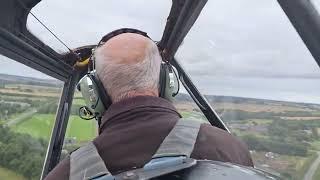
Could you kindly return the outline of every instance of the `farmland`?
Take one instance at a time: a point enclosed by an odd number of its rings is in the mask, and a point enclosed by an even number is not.
[[[33,117],[27,119],[21,123],[18,124],[13,127],[14,131],[19,133],[23,133],[30,134],[32,137],[41,138],[48,140],[49,140],[51,131],[52,130],[55,116],[54,114],[36,114],[32,116]],[[85,121],[74,115],[72,115],[69,119],[69,124],[67,128],[67,132],[66,137],[71,138],[76,137],[80,142],[85,141],[87,141],[95,137],[96,133],[96,126],[94,122],[90,121]],[[32,129],[32,131],[29,130]]]
[[[320,179],[320,166],[318,166],[318,167],[315,174],[314,173],[313,179],[315,180]]]
[[[230,129],[234,135],[246,142],[249,148],[256,167],[277,175],[285,179],[302,179],[304,175],[312,163],[317,158],[316,152],[320,151],[319,131],[320,123],[320,106],[315,104],[311,104],[288,102],[274,101],[257,99],[214,96],[207,96],[208,101],[214,106],[217,112]],[[191,99],[187,96],[181,95],[177,99],[176,105],[178,109],[183,110],[182,115],[189,116],[199,113],[199,109],[194,104],[190,103]]]
[[[22,176],[18,175],[13,171],[3,168],[0,168],[0,179],[6,180],[4,179],[17,180],[24,180],[26,179]]]
[[[231,130],[233,134],[247,143],[250,150],[256,167],[260,168],[287,179],[301,179],[308,169],[310,165],[316,157],[316,152],[320,151],[320,141],[319,137],[320,119],[320,105],[312,104],[255,99],[234,97],[212,96],[206,96],[210,104],[212,104],[219,115]],[[2,153],[6,154],[6,157],[11,157],[14,159],[0,158],[0,179],[38,179],[44,158],[46,149],[54,123],[57,106],[61,92],[61,84],[54,82],[49,82],[41,81],[37,84],[35,79],[30,80],[23,79],[29,82],[19,81],[4,81],[0,87],[0,128],[0,146],[4,149],[13,149],[18,150],[12,152],[0,151],[0,157],[4,157]],[[64,150],[70,151],[95,137],[97,133],[97,130],[95,121],[86,121],[81,119],[77,116],[78,108],[85,104],[79,93],[76,93],[74,98],[66,134]],[[176,99],[174,103],[177,108],[183,117],[190,119],[199,120],[205,122],[205,118],[197,106],[192,101],[190,97],[184,94],[180,94]],[[26,162],[34,164],[31,170],[30,164],[19,164],[20,168],[14,168],[10,164],[18,163],[25,160],[26,156],[31,156],[34,158]],[[27,148],[25,152],[19,151],[19,147]],[[8,139],[13,139],[15,143],[22,143],[20,144],[14,144]],[[316,172],[314,177],[319,177],[319,172]],[[17,157],[17,153],[22,153],[23,155]],[[25,144],[27,140],[29,144]]]

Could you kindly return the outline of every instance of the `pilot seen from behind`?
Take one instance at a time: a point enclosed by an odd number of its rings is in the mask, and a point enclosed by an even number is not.
[[[124,33],[111,38],[104,44],[96,49],[94,54],[97,74],[112,101],[111,105],[103,115],[99,129],[99,135],[92,141],[108,169],[112,174],[116,174],[136,168],[142,167],[150,160],[157,150],[164,139],[169,133],[181,117],[179,113],[170,101],[159,97],[159,76],[162,59],[160,55],[156,44],[150,39],[139,34],[131,33]],[[195,159],[206,159],[218,161],[229,162],[246,166],[254,166],[249,152],[245,144],[227,132],[207,124],[202,124],[192,153],[191,157]],[[68,156],[50,172],[45,179],[48,180],[69,180],[70,159]]]

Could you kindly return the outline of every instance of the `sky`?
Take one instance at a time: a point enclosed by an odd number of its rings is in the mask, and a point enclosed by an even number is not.
[[[264,1],[248,0],[235,1],[231,0],[209,0],[196,23],[184,41],[176,56],[201,92],[205,94],[235,96],[259,98],[290,101],[320,103],[320,69],[284,13],[275,0]],[[132,27],[145,31],[155,40],[160,40],[170,10],[171,0],[109,0],[108,4],[103,0],[93,0],[89,1],[79,0],[43,0],[31,11],[42,21],[71,48],[91,44],[96,44],[102,36],[113,30],[124,27]],[[33,17],[29,16],[27,26],[29,30],[58,52],[66,52],[65,48],[40,25]],[[5,73],[45,78],[49,77],[6,59],[0,57],[0,73]],[[313,0],[315,4],[320,5],[319,0]]]

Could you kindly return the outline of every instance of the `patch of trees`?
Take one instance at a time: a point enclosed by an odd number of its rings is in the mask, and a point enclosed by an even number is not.
[[[284,111],[286,112],[275,113],[275,116],[279,116],[294,117],[318,117],[318,115],[316,115],[309,111]]]
[[[58,108],[58,102],[54,101],[52,102],[44,104],[42,101],[42,105],[43,104],[40,109],[39,107],[38,113],[43,114],[55,114]],[[79,108],[84,105],[73,104],[71,107],[71,110],[70,115],[78,115],[79,113]]]
[[[55,114],[57,110],[58,106],[58,102],[57,101],[53,101],[51,102],[46,102],[44,103],[42,102],[43,105],[41,106],[39,106],[38,111],[38,113],[43,114]]]
[[[63,84],[58,81],[53,80],[49,80],[52,82],[42,82],[32,81],[28,81],[20,84],[32,85],[37,86],[52,87],[59,87],[59,88],[63,87]]]
[[[295,124],[295,126],[302,127],[305,129],[309,129],[313,127],[320,127],[320,121],[318,120],[309,120],[305,121],[290,121],[290,124]]]
[[[41,173],[43,160],[45,156],[47,144],[46,140],[32,138],[30,135],[24,134],[14,133],[8,128],[0,125],[0,166],[1,166],[16,172],[24,176],[29,179],[39,179]]]
[[[247,103],[253,101],[251,102],[255,102],[255,99],[247,98],[238,97],[226,96],[222,96],[208,95],[204,95],[207,100],[213,104],[220,103],[231,103],[236,104]]]
[[[8,103],[0,102],[0,119],[6,120],[9,116],[10,116],[17,113],[22,113],[25,109],[26,108],[22,106],[22,105],[14,103],[15,104],[11,103]]]
[[[45,100],[36,99],[38,100],[36,100],[27,98],[23,98],[19,99],[8,97],[1,97],[0,100],[0,120],[5,120],[9,117],[14,114],[22,113],[30,107],[32,108],[36,108],[39,113],[46,114],[52,114],[56,113],[58,102],[56,98],[49,98]],[[30,105],[29,107],[23,106],[22,103],[25,103]],[[8,103],[3,101],[9,101]],[[15,103],[9,103],[11,102],[17,102]]]
[[[252,112],[240,110],[230,110],[218,109],[217,112],[223,120],[230,121],[234,121],[252,119],[280,119],[280,117],[316,117],[320,116],[312,113],[313,112],[303,111],[292,111],[278,112],[280,113],[261,111],[263,112]]]
[[[219,109],[217,112],[223,120],[230,121],[244,120],[251,119],[279,119],[279,118],[275,113],[269,112],[252,112],[240,110],[224,110]]]
[[[265,138],[252,135],[246,135],[241,137],[248,145],[251,150],[264,151],[269,151],[274,152],[279,154],[299,156],[306,156],[308,152],[308,147],[310,147],[309,142],[319,139],[319,135],[317,129],[320,125],[320,120],[298,121],[293,121],[279,120],[275,119],[268,127],[268,138]]]
[[[306,141],[318,140],[319,136],[317,130],[318,127],[320,127],[320,123],[318,120],[302,121],[291,121],[279,120],[275,120],[269,125],[268,129],[269,135],[270,133],[271,138],[280,140],[287,139],[293,141],[301,142]]]
[[[0,96],[0,101],[4,100],[3,101],[17,102],[21,102],[31,104],[32,100],[28,98],[20,98],[18,99],[14,96],[15,97],[11,96],[2,96],[1,98]]]
[[[0,95],[5,96],[12,96],[13,94],[11,93],[6,93],[0,92]],[[21,94],[14,94],[15,95],[13,96],[20,97],[24,97],[27,95]],[[34,95],[33,95],[29,95],[29,97],[38,97]]]
[[[301,143],[295,142],[291,142],[281,141],[269,139],[261,138],[252,135],[248,135],[241,137],[241,139],[246,142],[250,150],[272,152],[285,155],[302,156],[307,156],[307,151],[308,153],[307,146],[306,145]]]
[[[0,81],[0,88],[5,88],[5,81],[1,80]]]

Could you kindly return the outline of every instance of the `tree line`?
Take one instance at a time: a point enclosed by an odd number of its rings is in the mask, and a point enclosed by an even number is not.
[[[57,110],[58,106],[58,102],[53,102],[49,103],[41,107],[38,111],[38,113],[43,114],[55,114]],[[79,108],[83,106],[83,105],[74,104],[71,106],[70,115],[79,115]]]
[[[268,137],[260,137],[253,135],[245,135],[240,137],[248,144],[250,150],[265,151],[270,151],[275,153],[287,155],[302,156],[306,156],[308,153],[308,149],[310,146],[310,142],[319,140],[319,136],[317,128],[320,127],[320,121],[316,120],[302,121],[293,121],[277,120],[273,120],[271,124],[269,124],[268,129]]]
[[[47,143],[44,139],[36,139],[27,134],[21,134],[12,132],[9,128],[0,125],[0,166],[4,167],[20,174],[29,179],[39,179],[41,174],[42,166],[46,151]]]
[[[320,125],[320,120],[296,121],[275,120],[274,120],[271,123],[268,128],[268,132],[271,138],[280,140],[284,140],[300,142],[308,142],[318,140],[319,138],[318,130],[317,130]]]
[[[311,112],[305,111],[295,111],[275,112],[268,112],[264,111],[260,112],[252,112],[241,110],[228,110],[218,109],[217,112],[223,120],[228,121],[235,121],[251,119],[280,119],[280,117],[316,117],[320,116]]]
[[[290,142],[275,140],[264,138],[259,137],[252,135],[246,135],[241,137],[242,140],[246,142],[250,150],[272,152],[285,155],[302,156],[307,156],[308,151],[307,148],[306,144],[302,143],[294,142]]]
[[[8,119],[8,117],[14,114],[18,113],[22,113],[26,108],[23,106],[19,104],[7,103],[1,103],[0,101],[0,119],[4,120]]]

